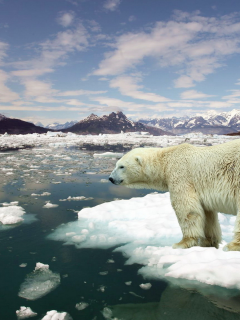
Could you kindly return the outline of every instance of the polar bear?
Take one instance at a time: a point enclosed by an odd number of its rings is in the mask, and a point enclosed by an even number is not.
[[[218,212],[229,214],[237,215],[236,220],[233,241],[227,244],[224,249],[226,251],[240,251],[240,143],[240,139],[210,147],[196,147],[187,143],[175,146],[163,148],[137,148],[132,150],[123,156],[117,163],[109,178],[112,183],[132,188],[147,188],[170,192],[171,205],[174,209],[183,234],[183,238],[180,242],[173,245],[173,248],[188,248],[198,245],[206,247],[211,246],[218,248],[221,238],[221,231],[218,219]]]

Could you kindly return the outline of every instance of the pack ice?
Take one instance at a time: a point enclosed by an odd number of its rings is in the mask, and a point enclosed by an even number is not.
[[[66,244],[72,244],[79,248],[108,248],[118,246],[115,250],[123,253],[128,259],[125,264],[132,264],[136,263],[144,265],[139,271],[145,278],[152,279],[165,279],[175,284],[182,279],[189,285],[190,283],[198,286],[202,284],[225,288],[240,289],[240,252],[224,252],[222,249],[226,241],[231,239],[235,220],[234,216],[219,213],[219,219],[224,239],[219,249],[214,248],[194,247],[187,249],[172,249],[172,244],[181,240],[182,234],[175,214],[170,202],[170,197],[169,193],[160,194],[154,193],[141,198],[133,198],[129,200],[120,200],[104,203],[95,207],[82,209],[78,214],[78,221],[72,222],[56,229],[49,237],[50,239],[62,241]]]
[[[60,276],[58,273],[54,273],[49,269],[49,265],[45,265],[41,263],[37,263],[35,269],[32,273],[28,274],[24,282],[21,284],[20,289],[18,295],[19,297],[24,298],[28,300],[35,300],[40,298],[44,296],[55,289],[60,283]]]

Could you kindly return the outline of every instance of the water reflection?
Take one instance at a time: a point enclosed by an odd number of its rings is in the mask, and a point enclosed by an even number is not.
[[[234,297],[230,299],[226,299],[213,296],[208,297],[209,299],[194,291],[172,286],[168,286],[162,294],[159,302],[155,303],[125,304],[120,304],[109,307],[111,315],[114,318],[125,320],[160,320],[164,319],[171,320],[204,320],[223,319],[236,320],[240,318],[240,296]]]

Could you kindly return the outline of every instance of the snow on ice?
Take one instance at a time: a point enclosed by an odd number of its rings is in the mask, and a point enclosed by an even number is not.
[[[49,132],[46,134],[38,134],[16,135],[0,135],[0,150],[15,149],[22,149],[26,147],[37,147],[48,146],[56,148],[74,146],[82,147],[86,144],[93,146],[102,146],[106,145],[115,146],[136,147],[141,145],[148,146],[164,147],[173,145],[177,145],[186,141],[195,145],[213,145],[226,142],[239,137],[235,136],[211,135],[205,135],[201,133],[192,133],[180,136],[165,136],[167,135],[159,136],[145,135],[136,132],[116,134],[92,135],[78,135],[70,133],[54,132]],[[109,153],[94,155],[97,156],[119,157],[121,154]]]
[[[37,313],[33,312],[31,308],[29,307],[21,306],[19,311],[18,309],[16,312],[16,314],[18,319],[24,319],[32,317],[37,316]]]
[[[120,200],[104,203],[91,208],[84,208],[78,214],[78,221],[72,222],[57,228],[53,233],[48,236],[50,239],[62,241],[66,244],[72,244],[79,248],[108,248],[118,246],[115,251],[122,252],[128,259],[125,264],[132,264],[136,263],[144,265],[139,271],[145,279],[164,279],[177,284],[180,280],[184,280],[186,284],[193,283],[198,286],[201,284],[217,286],[230,289],[240,289],[240,252],[226,252],[222,249],[225,243],[231,240],[236,217],[219,213],[219,219],[224,239],[219,249],[214,248],[194,247],[187,249],[172,249],[172,244],[181,240],[182,234],[176,217],[170,202],[170,198],[169,193],[160,194],[158,193],[153,193],[141,198],[133,198],[129,200]],[[147,290],[150,286],[145,284],[141,287]]]
[[[72,317],[66,312],[58,312],[55,310],[50,310],[52,311],[48,311],[46,314],[42,319],[43,320],[72,320]]]
[[[25,210],[22,207],[6,203],[1,204],[5,207],[0,208],[0,223],[7,225],[17,224],[23,222],[24,220],[22,216],[25,214]]]
[[[58,273],[54,273],[49,269],[49,265],[46,265],[41,263],[37,263],[34,271],[26,276],[26,277],[25,281],[21,284],[20,289],[18,295],[19,297],[24,298],[28,300],[35,300],[40,298],[44,296],[55,289],[60,283],[60,276]]]

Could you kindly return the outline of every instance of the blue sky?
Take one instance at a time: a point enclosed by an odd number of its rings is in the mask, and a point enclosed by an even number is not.
[[[211,111],[221,112],[240,108],[240,0],[195,0],[78,0],[0,0],[0,113],[7,116],[47,124],[57,121],[62,123],[71,120],[79,120],[93,113],[101,115],[120,110],[132,118],[146,117],[191,115]]]

